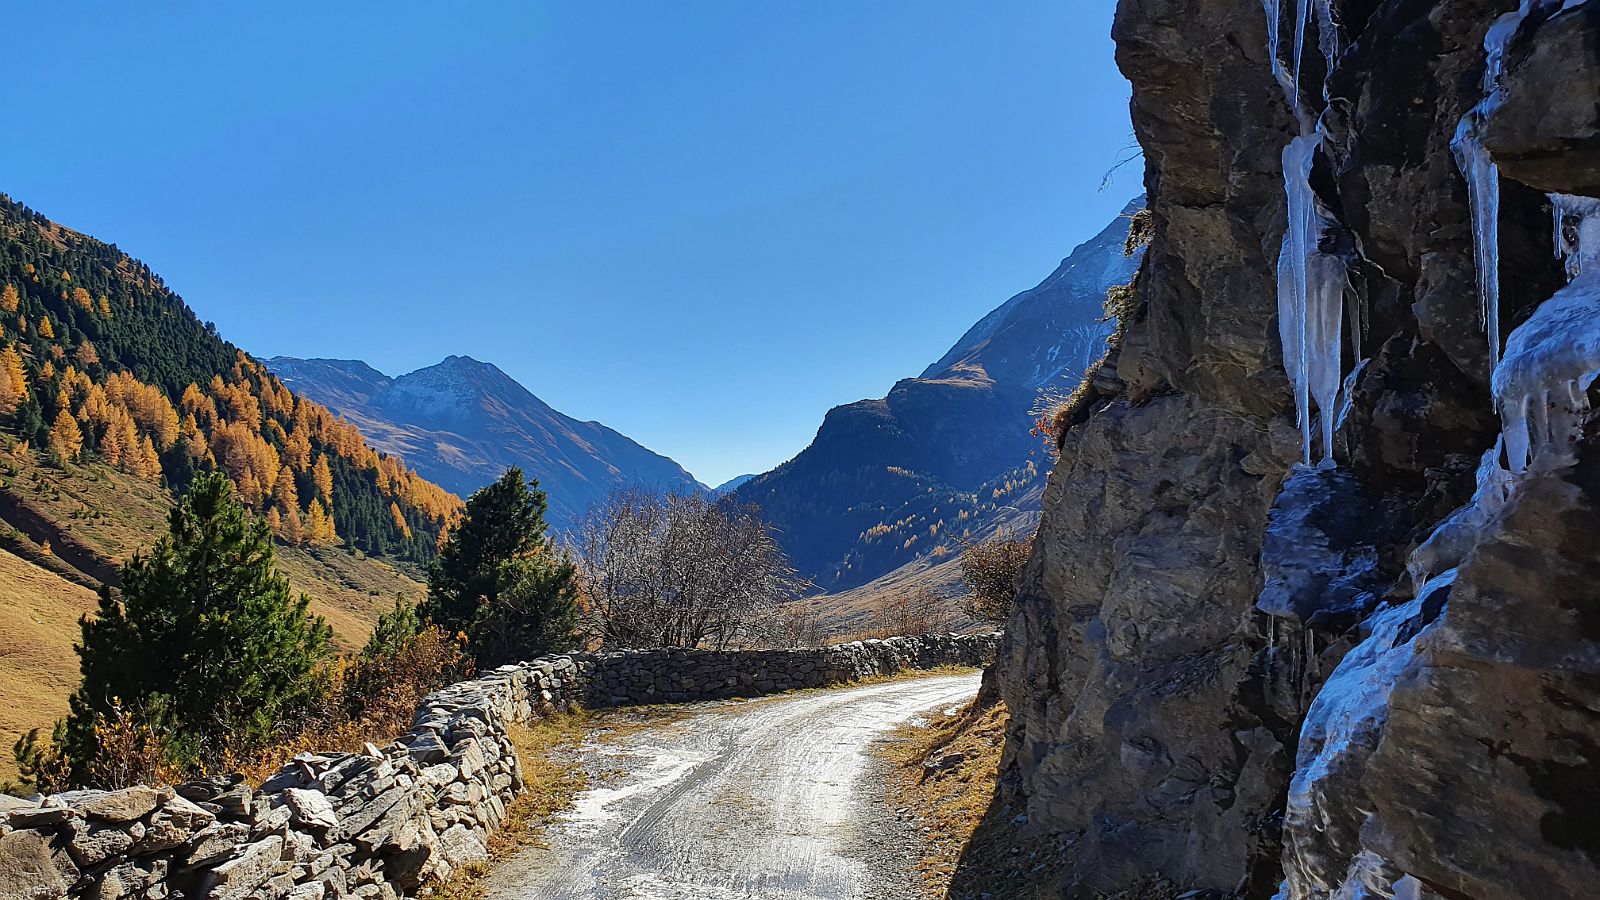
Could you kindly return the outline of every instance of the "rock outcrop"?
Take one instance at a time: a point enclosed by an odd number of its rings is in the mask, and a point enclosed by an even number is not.
[[[1501,446],[1479,293],[1472,199],[1450,146],[1471,110],[1487,153],[1498,164],[1497,249],[1499,346],[1567,281],[1556,243],[1579,248],[1600,219],[1553,223],[1550,193],[1600,194],[1595,66],[1600,58],[1600,5],[1533,1],[1508,32],[1495,102],[1485,103],[1485,36],[1514,0],[1305,0],[1121,0],[1114,33],[1142,148],[1154,231],[1123,340],[1066,432],[1000,664],[999,682],[1013,714],[998,800],[1027,815],[1028,829],[1070,845],[1062,894],[1082,898],[1156,882],[1214,897],[1578,897],[1593,891],[1600,784],[1591,774],[1600,742],[1600,658],[1588,620],[1600,614],[1592,450],[1581,442],[1575,464],[1556,440],[1523,476]],[[1303,445],[1280,335],[1279,250],[1287,224],[1282,150],[1296,133],[1314,136],[1309,202],[1336,302],[1350,312],[1329,360],[1345,378],[1333,422],[1332,463],[1298,467]],[[1294,61],[1295,19],[1301,5],[1308,23],[1302,59]],[[1535,438],[1549,426],[1537,396]]]
[[[828,686],[918,669],[991,663],[999,635],[916,635],[803,650],[704,651],[676,649],[554,656],[502,668],[430,695],[418,711],[412,731],[381,750],[369,744],[363,753],[300,754],[256,790],[234,776],[179,785],[62,793],[27,802],[0,796],[0,897],[9,900],[206,898],[210,900],[305,900],[408,897],[426,883],[448,879],[456,868],[488,859],[487,838],[506,818],[507,806],[524,787],[521,765],[507,726],[548,716],[580,703],[587,707],[755,696],[793,689]]]

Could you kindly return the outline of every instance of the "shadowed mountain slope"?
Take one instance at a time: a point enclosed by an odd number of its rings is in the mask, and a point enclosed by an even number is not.
[[[1042,390],[1070,391],[1084,372],[1102,354],[1111,325],[1103,321],[1106,289],[1130,281],[1139,259],[1123,252],[1131,213],[1143,204],[1138,199],[1096,236],[1078,247],[1038,286],[1014,296],[974,325],[944,356],[917,377],[898,381],[885,398],[864,400],[829,410],[813,442],[792,460],[736,489],[735,497],[760,506],[801,572],[826,591],[851,589],[925,556],[943,557],[959,549],[961,540],[991,530],[998,514],[1037,513],[1042,485],[1041,440],[1033,434],[1031,412]]]

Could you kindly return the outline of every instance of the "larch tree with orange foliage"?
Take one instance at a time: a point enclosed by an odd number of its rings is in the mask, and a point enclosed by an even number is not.
[[[21,356],[14,346],[7,346],[0,354],[0,414],[8,415],[16,411],[19,405],[28,399],[29,391],[25,366]]]
[[[82,431],[72,416],[64,406],[58,413],[53,423],[50,433],[48,451],[59,461],[65,462],[76,460],[81,452],[83,443]]]

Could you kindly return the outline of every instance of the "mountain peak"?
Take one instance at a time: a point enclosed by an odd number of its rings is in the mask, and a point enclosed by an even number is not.
[[[508,465],[517,465],[539,481],[549,498],[549,521],[556,532],[568,529],[587,509],[614,488],[637,483],[667,489],[704,489],[695,479],[672,460],[655,453],[598,422],[581,422],[554,409],[494,364],[463,355],[451,355],[434,364],[391,379],[361,362],[275,358],[268,363],[291,388],[324,402],[337,413],[359,424],[378,448],[396,454],[437,483],[464,496],[496,479]],[[373,373],[378,379],[353,377],[357,370]]]

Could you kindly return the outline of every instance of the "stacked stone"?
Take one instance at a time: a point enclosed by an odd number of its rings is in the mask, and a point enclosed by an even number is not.
[[[300,754],[254,791],[237,776],[162,787],[69,792],[27,801],[0,797],[0,900],[56,900],[67,897],[144,900],[323,900],[327,898],[395,898],[409,895],[427,881],[447,879],[459,867],[488,859],[487,840],[505,819],[507,805],[523,788],[522,771],[506,726],[542,719],[581,703],[604,706],[748,696],[836,684],[913,669],[986,664],[995,654],[999,635],[943,636],[867,641],[814,650],[710,651],[678,649],[555,656],[500,668],[431,694],[418,709],[411,732],[382,749],[369,744],[362,753]]]
[[[866,678],[950,665],[979,667],[993,660],[998,644],[998,634],[930,635],[861,641],[824,648],[781,650],[740,650],[662,649],[619,652],[582,658],[582,665],[593,670],[588,680],[587,705],[597,707],[744,697],[848,683]]]

